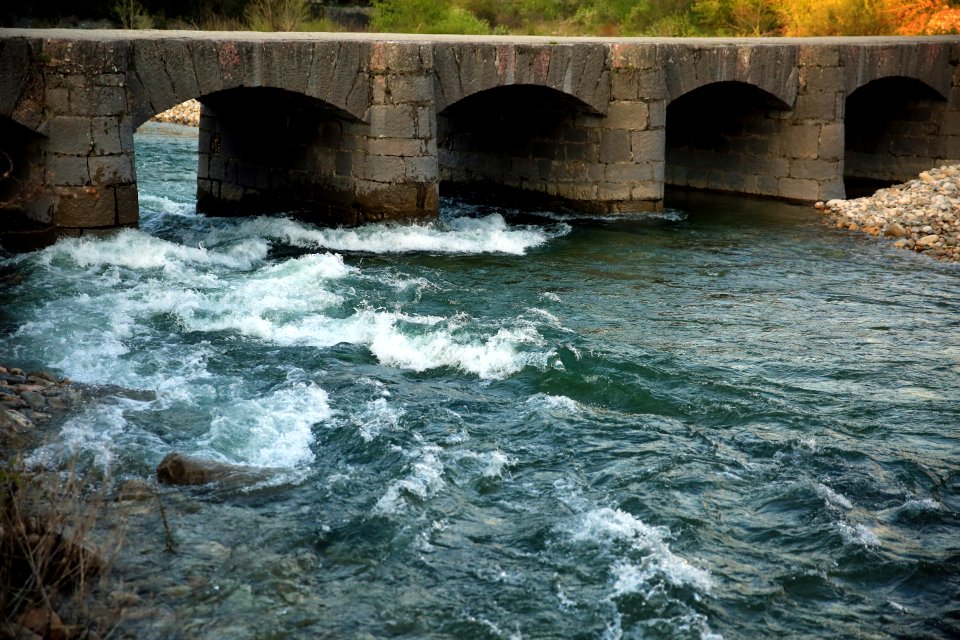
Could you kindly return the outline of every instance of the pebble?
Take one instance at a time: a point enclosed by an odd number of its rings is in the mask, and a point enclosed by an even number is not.
[[[930,169],[920,173],[917,179],[877,191],[872,196],[850,200],[833,200],[815,205],[827,216],[829,223],[839,228],[887,238],[893,241],[893,247],[913,250],[940,260],[960,262],[960,198],[944,195],[955,194],[960,186],[960,164]]]

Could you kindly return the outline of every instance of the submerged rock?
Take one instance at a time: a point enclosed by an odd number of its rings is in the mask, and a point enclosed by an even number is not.
[[[173,485],[199,485],[227,481],[239,483],[253,483],[267,478],[270,474],[269,470],[230,464],[189,456],[174,452],[166,456],[157,467],[157,477],[160,482]]]

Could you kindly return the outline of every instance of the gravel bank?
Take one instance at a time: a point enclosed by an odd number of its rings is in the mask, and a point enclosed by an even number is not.
[[[941,260],[960,261],[960,166],[954,165],[923,171],[917,178],[906,183],[879,190],[872,196],[850,200],[831,200],[817,205],[837,227],[888,238],[898,247],[913,250]]]
[[[194,99],[191,99],[173,107],[170,109],[154,116],[151,120],[191,126],[199,126],[200,116],[200,102]]]

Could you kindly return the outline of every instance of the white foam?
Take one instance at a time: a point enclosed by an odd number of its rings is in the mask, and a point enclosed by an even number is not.
[[[195,214],[195,204],[177,201],[162,195],[157,195],[141,193],[139,197],[140,203],[142,209],[157,211],[164,214],[182,217]]]
[[[540,410],[549,412],[566,413],[574,414],[581,411],[581,405],[575,400],[566,396],[557,396],[544,393],[538,393],[528,398],[526,404],[536,410]]]
[[[845,543],[852,545],[857,545],[866,547],[875,546],[880,546],[881,542],[877,535],[868,526],[861,524],[857,524],[852,526],[843,522],[839,522],[836,526]]]
[[[99,404],[71,416],[66,421],[61,430],[59,440],[62,445],[56,444],[43,446],[32,452],[25,461],[28,467],[37,465],[52,469],[66,461],[84,454],[93,455],[93,464],[105,472],[111,471],[116,457],[115,451],[117,442],[127,430],[128,425],[121,406],[116,404]]]
[[[383,430],[394,430],[398,428],[400,419],[405,413],[402,409],[397,409],[390,405],[385,398],[382,397],[366,403],[362,411],[352,416],[351,420],[356,426],[364,441],[369,442],[376,438]]]
[[[639,565],[627,559],[614,563],[613,570],[615,577],[614,592],[619,595],[649,587],[653,578],[659,576],[675,586],[688,585],[703,591],[709,591],[713,585],[713,580],[709,572],[694,566],[671,551],[665,540],[670,531],[664,527],[649,526],[630,514],[618,509],[602,508],[592,510],[583,515],[572,537],[575,542],[606,545],[616,542],[627,543],[633,551],[645,554]]]
[[[555,238],[568,234],[571,228],[563,223],[545,227],[508,225],[501,215],[493,214],[480,218],[459,217],[445,222],[400,225],[379,223],[353,228],[319,228],[286,218],[262,217],[246,221],[227,233],[243,237],[253,235],[276,239],[298,247],[343,251],[355,251],[377,253],[429,252],[463,254],[498,253],[524,255],[528,249],[540,246]]]
[[[943,509],[943,505],[939,502],[930,498],[913,498],[908,500],[902,505],[901,509],[913,512],[935,511],[939,511]]]
[[[408,503],[408,496],[414,496],[424,501],[439,492],[445,484],[443,478],[444,466],[439,457],[441,450],[437,445],[425,445],[415,452],[416,459],[411,463],[408,474],[403,478],[392,483],[378,501],[375,506],[375,511],[384,514],[396,514],[404,511]]]
[[[246,238],[220,250],[214,251],[201,246],[193,247],[156,238],[138,230],[125,229],[107,238],[100,239],[86,238],[71,238],[63,239],[39,253],[39,261],[47,265],[58,259],[68,259],[80,267],[97,266],[117,266],[135,270],[158,269],[173,271],[182,268],[184,264],[220,266],[244,270],[250,269],[266,257],[269,246],[267,242],[259,238]]]
[[[830,504],[848,510],[853,509],[853,505],[851,501],[841,494],[821,483],[816,484],[816,490],[819,495]]]
[[[262,398],[237,400],[233,402],[223,402],[211,422],[210,434],[205,443],[216,451],[225,452],[233,461],[260,467],[291,468],[310,463],[315,459],[310,447],[314,441],[312,426],[331,417],[327,394],[321,387],[308,383],[299,383],[278,390]]]

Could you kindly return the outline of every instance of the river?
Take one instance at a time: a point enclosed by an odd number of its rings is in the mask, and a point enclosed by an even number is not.
[[[117,480],[150,479],[158,462],[171,450],[269,470],[267,480],[252,484],[175,489],[157,487],[177,549],[169,553],[157,508],[130,510],[113,570],[130,596],[117,632],[139,638],[819,638],[956,637],[960,620],[960,269],[824,226],[812,208],[734,198],[693,198],[642,220],[574,219],[554,211],[532,219],[508,209],[443,200],[439,223],[329,230],[281,217],[209,218],[195,214],[196,133],[180,126],[148,124],[136,135],[142,226],[105,239],[73,239],[0,262],[24,278],[0,293],[0,354],[18,366],[47,368],[77,381],[156,391],[156,399],[105,394],[59,424],[59,440],[31,453],[31,463],[54,465],[65,456],[78,456],[82,468]]]

